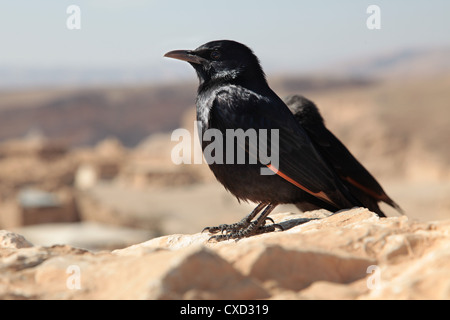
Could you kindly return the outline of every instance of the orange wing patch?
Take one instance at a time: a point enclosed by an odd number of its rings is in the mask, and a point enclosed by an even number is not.
[[[299,183],[280,171],[274,167],[270,164],[265,166],[269,167],[268,168],[276,174],[292,184],[306,192],[329,203],[335,206],[338,206],[322,191],[318,192],[314,192],[308,189]]]
[[[384,201],[385,199],[386,198],[382,195],[378,194],[374,191],[360,184],[351,178],[349,177],[344,177],[344,179],[367,194],[375,198],[376,199]]]

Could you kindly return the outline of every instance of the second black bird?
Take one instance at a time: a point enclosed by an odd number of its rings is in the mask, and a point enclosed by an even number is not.
[[[234,145],[236,149],[243,148],[249,157],[256,157],[256,163],[248,162],[242,164],[234,163],[209,163],[210,168],[219,182],[240,200],[256,202],[257,206],[250,214],[237,223],[206,228],[210,233],[226,232],[212,237],[217,241],[233,238],[240,238],[275,230],[277,224],[265,225],[269,214],[278,204],[289,203],[308,203],[320,208],[324,208],[334,212],[339,210],[356,206],[363,206],[362,202],[355,197],[330,164],[317,149],[306,131],[298,122],[287,106],[269,87],[258,59],[249,47],[234,41],[223,40],[206,43],[194,50],[179,50],[168,52],[164,56],[186,61],[196,69],[199,80],[198,94],[196,99],[197,117],[202,135],[210,129],[215,129],[225,135],[228,129],[257,130],[278,130],[278,167],[265,163],[251,152],[254,141]],[[261,175],[261,168],[269,168],[275,174],[269,175]],[[201,143],[204,152],[212,142],[205,139]],[[268,150],[269,154],[275,150]],[[267,143],[269,149],[271,144]]]
[[[385,215],[378,205],[379,202],[384,202],[395,208],[401,213],[403,213],[402,208],[389,197],[377,181],[362,164],[358,161],[338,138],[330,131],[326,127],[323,119],[316,105],[311,101],[300,95],[292,95],[283,100],[292,111],[299,124],[305,129],[316,148],[335,171],[351,192],[363,205],[363,206],[376,213],[381,217],[385,217]],[[296,204],[303,211],[320,208],[313,204],[305,202]]]

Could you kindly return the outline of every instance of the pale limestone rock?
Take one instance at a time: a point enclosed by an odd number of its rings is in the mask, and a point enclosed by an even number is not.
[[[64,246],[41,247],[32,245],[18,235],[3,231],[0,235],[0,299],[450,299],[450,221],[414,222],[405,217],[396,217],[381,219],[366,209],[356,208],[332,215],[324,209],[303,214],[280,213],[272,215],[275,222],[282,224],[286,230],[256,236],[239,240],[229,240],[218,243],[208,240],[210,235],[206,233],[186,234],[176,234],[152,239],[120,250],[95,252]]]
[[[18,249],[23,248],[32,247],[33,245],[21,235],[5,230],[0,230],[0,250],[1,248],[14,249]]]

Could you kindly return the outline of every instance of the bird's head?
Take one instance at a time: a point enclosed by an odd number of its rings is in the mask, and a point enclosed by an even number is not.
[[[301,125],[306,127],[312,125],[316,125],[325,123],[317,107],[313,102],[306,98],[300,95],[291,95],[284,99],[285,104],[287,105]]]
[[[254,54],[251,49],[244,45],[235,41],[227,40],[222,40],[218,41],[212,41],[200,46],[194,50],[177,50],[168,52],[163,56],[189,62],[195,68],[201,84],[215,82],[249,82],[250,80],[253,82],[260,80],[266,83],[265,76],[258,59]]]

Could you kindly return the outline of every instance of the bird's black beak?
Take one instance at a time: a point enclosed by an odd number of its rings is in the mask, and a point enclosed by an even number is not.
[[[172,58],[176,59],[189,62],[196,64],[203,64],[201,63],[207,60],[197,55],[194,51],[188,50],[175,50],[173,51],[168,52],[163,56],[166,57]]]

